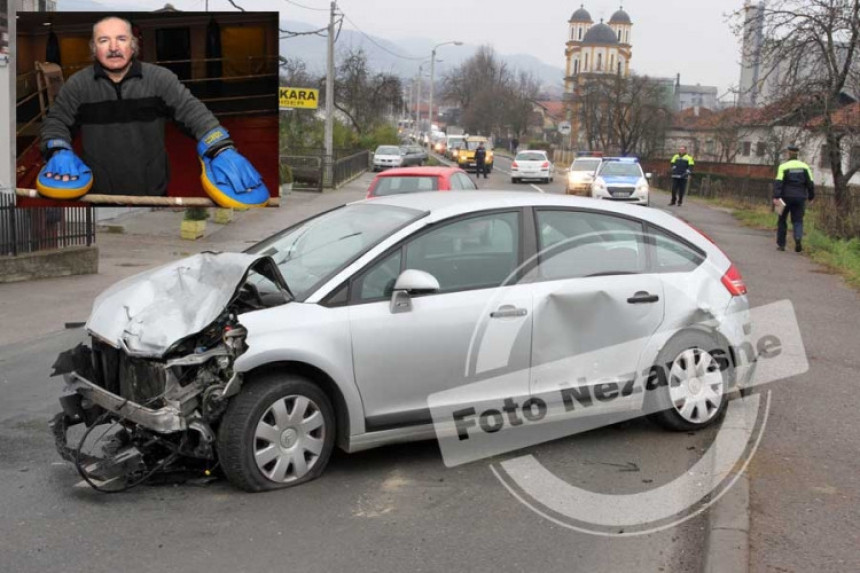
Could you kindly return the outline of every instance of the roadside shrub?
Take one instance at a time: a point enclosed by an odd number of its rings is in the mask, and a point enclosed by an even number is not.
[[[526,148],[530,150],[537,150],[550,151],[552,148],[552,143],[538,140],[533,140],[526,143]],[[521,148],[522,151],[522,145]]]
[[[359,147],[372,151],[376,149],[379,145],[399,145],[399,136],[396,127],[387,124],[378,126],[371,131],[362,135],[359,139],[358,143]]]
[[[816,222],[821,231],[832,238],[845,239],[860,239],[860,201],[856,195],[849,195],[845,206],[838,209],[832,197],[817,197],[812,206],[816,214]]]

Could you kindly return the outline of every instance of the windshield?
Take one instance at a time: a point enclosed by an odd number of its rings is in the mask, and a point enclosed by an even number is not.
[[[605,162],[600,171],[600,176],[616,176],[641,177],[642,175],[641,169],[638,163],[630,163],[614,161],[609,162]]]
[[[449,137],[447,141],[447,146],[449,147],[462,146],[464,139],[460,137]]]
[[[595,172],[599,165],[601,160],[597,159],[575,159],[570,169],[571,171],[582,172]]]
[[[482,141],[467,141],[469,140],[465,141],[465,145],[466,149],[471,150],[476,150],[481,143],[483,143],[486,149],[486,142]]]
[[[306,298],[320,281],[328,278],[343,267],[399,228],[423,215],[421,211],[385,205],[363,203],[344,206],[304,222],[262,242],[248,250],[249,253],[267,255],[273,258],[294,296],[299,300]]]
[[[438,179],[434,176],[394,176],[390,177],[380,177],[373,192],[373,196],[380,196],[396,194],[421,192],[438,190]]]
[[[401,150],[399,147],[391,146],[379,146],[374,154],[381,155],[401,155]]]
[[[546,155],[540,152],[522,152],[517,154],[515,160],[518,161],[548,161]]]

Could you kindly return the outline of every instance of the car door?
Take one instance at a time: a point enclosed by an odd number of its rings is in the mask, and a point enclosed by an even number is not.
[[[663,283],[657,275],[648,272],[648,250],[641,221],[601,212],[557,209],[536,209],[535,222],[538,234],[538,261],[529,278],[534,284],[533,352],[531,383],[531,392],[544,393],[563,386],[585,388],[594,412],[624,411],[641,407],[642,392],[634,391],[631,379],[644,368],[640,361],[649,342],[664,319],[664,298]],[[606,382],[617,385],[618,391],[606,397]]]
[[[528,391],[531,344],[531,286],[516,284],[500,287],[519,266],[523,253],[522,213],[517,209],[469,216],[437,223],[384,254],[350,283],[350,321],[355,377],[363,401],[368,431],[431,422],[427,396],[506,373],[506,386],[491,389],[503,393],[514,387],[519,395]],[[396,277],[406,269],[422,270],[434,276],[441,286],[438,292],[412,296],[408,312],[392,312],[391,293]],[[485,342],[494,347],[482,353]]]

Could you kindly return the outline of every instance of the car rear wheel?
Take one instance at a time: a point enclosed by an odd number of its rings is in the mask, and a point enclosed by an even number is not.
[[[296,375],[274,374],[247,384],[231,402],[221,422],[218,437],[218,451],[221,465],[229,481],[235,486],[247,491],[263,491],[293,486],[316,478],[322,473],[331,455],[335,439],[335,415],[329,399],[320,388],[307,379]]]
[[[512,178],[510,183],[517,184],[519,183],[519,179],[515,178]]]
[[[688,431],[704,428],[719,420],[724,415],[728,401],[727,393],[729,374],[728,353],[709,336],[698,332],[688,332],[677,336],[666,345],[658,357],[655,367],[663,369],[665,384],[651,391],[652,409],[651,419],[667,429],[675,431]]]

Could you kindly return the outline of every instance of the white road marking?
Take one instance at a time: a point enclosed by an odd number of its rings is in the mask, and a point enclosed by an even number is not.
[[[545,191],[541,188],[534,184],[530,184],[530,186],[536,190],[541,193],[545,193]]]

